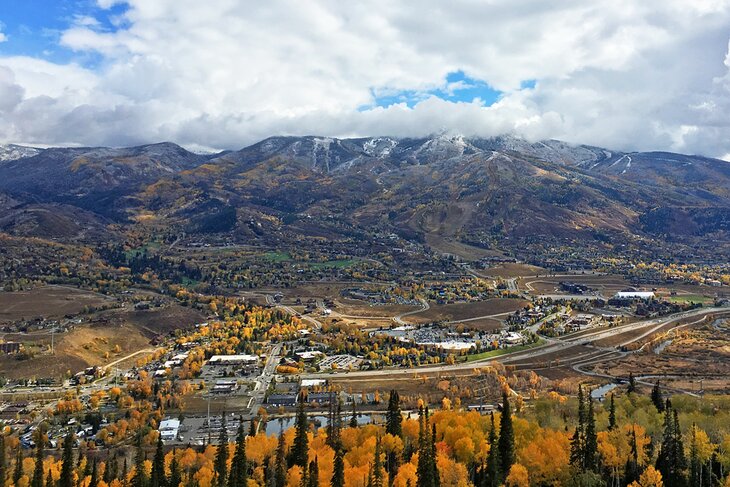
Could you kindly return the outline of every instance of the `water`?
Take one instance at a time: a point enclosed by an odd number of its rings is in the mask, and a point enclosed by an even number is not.
[[[605,397],[607,393],[617,387],[617,384],[609,383],[592,390],[591,395],[592,398],[600,401]]]
[[[284,417],[286,418],[275,419],[271,419],[266,422],[266,433],[269,435],[278,435],[282,429],[285,431],[295,425],[296,421],[296,417]],[[319,415],[317,416],[309,417],[309,422],[314,424],[316,429],[322,427],[326,427],[328,423],[328,418],[325,416]],[[363,414],[357,417],[358,425],[362,425],[369,424],[373,418],[371,415]],[[348,426],[351,415],[344,415],[342,420],[343,426]]]

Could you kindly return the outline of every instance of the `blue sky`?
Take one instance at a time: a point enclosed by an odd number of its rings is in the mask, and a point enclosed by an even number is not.
[[[334,137],[380,135],[412,137],[447,131],[469,136],[517,135],[533,140],[552,138],[622,150],[666,150],[730,157],[730,55],[730,0],[614,0],[610,2],[476,2],[472,0],[369,0],[365,2],[258,0],[0,0],[0,142],[52,145],[126,145],[167,140],[191,147],[234,150],[272,135],[315,134]]]
[[[0,20],[3,32],[7,38],[6,42],[0,43],[0,56],[26,56],[43,59],[58,63],[76,62],[87,67],[94,67],[99,61],[100,57],[86,53],[75,52],[59,44],[61,33],[70,27],[79,23],[86,17],[95,19],[99,24],[92,27],[97,30],[112,31],[117,29],[120,16],[126,9],[125,4],[118,4],[107,10],[99,8],[95,0],[0,0]]]

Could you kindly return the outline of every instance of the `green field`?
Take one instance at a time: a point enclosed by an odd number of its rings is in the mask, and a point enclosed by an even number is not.
[[[706,296],[698,295],[678,295],[674,296],[670,296],[667,300],[673,303],[699,303],[704,305],[713,303],[714,299]]]
[[[358,260],[350,259],[343,259],[341,260],[336,260],[324,262],[320,262],[308,263],[308,266],[313,269],[334,268],[345,268],[350,267],[356,264]]]
[[[262,256],[267,260],[277,263],[291,260],[291,255],[287,252],[270,251],[272,252],[267,252]]]

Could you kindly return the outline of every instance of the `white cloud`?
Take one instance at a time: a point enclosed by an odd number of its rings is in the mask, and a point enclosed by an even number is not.
[[[92,71],[76,65],[57,65],[30,58],[0,58],[9,82],[0,75],[0,139],[37,143],[126,144],[166,140],[207,147],[238,148],[272,134],[292,134],[417,136],[444,129],[484,137],[512,131],[530,138],[555,138],[622,149],[663,149],[718,155],[730,154],[730,84],[728,48],[730,0],[683,1],[567,0],[558,4],[533,0],[471,2],[373,0],[367,4],[324,0],[310,2],[223,0],[202,3],[195,0],[129,0],[121,31],[104,33],[93,19],[80,18],[61,35],[61,45],[82,55],[101,54],[100,67]],[[506,93],[495,105],[449,102],[425,95],[427,90],[458,88],[446,83],[446,74],[459,70]],[[412,109],[404,105],[361,110],[374,104],[373,93],[399,93],[402,89],[425,93]],[[525,80],[538,80],[534,89],[519,90]],[[115,0],[96,0],[103,9],[122,2]]]

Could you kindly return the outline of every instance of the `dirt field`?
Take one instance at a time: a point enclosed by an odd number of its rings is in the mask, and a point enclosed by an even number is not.
[[[586,285],[601,292],[604,296],[608,297],[625,288],[631,287],[631,283],[621,276],[609,275],[577,275],[575,276],[527,278],[520,281],[520,288],[531,290],[535,294],[558,294],[563,292],[559,290],[559,282],[571,282]]]
[[[506,263],[493,267],[479,270],[478,273],[487,276],[492,276],[496,277],[509,278],[529,276],[533,276],[545,273],[545,269],[535,266],[519,263]]]
[[[333,312],[344,315],[363,317],[377,317],[390,318],[397,315],[419,309],[421,306],[395,305],[371,306],[362,301],[343,299],[335,300],[335,308],[333,308]]]
[[[506,299],[497,298],[488,300],[466,303],[461,303],[446,305],[432,305],[430,309],[421,313],[416,314],[405,317],[404,320],[420,324],[425,323],[442,320],[451,321],[462,320],[516,311],[528,304],[528,301],[517,299]]]
[[[24,319],[30,319],[38,317],[51,318],[60,318],[67,314],[75,314],[81,312],[85,306],[96,306],[111,302],[113,298],[99,294],[64,286],[45,286],[28,291],[10,292],[0,292],[0,323]]]

